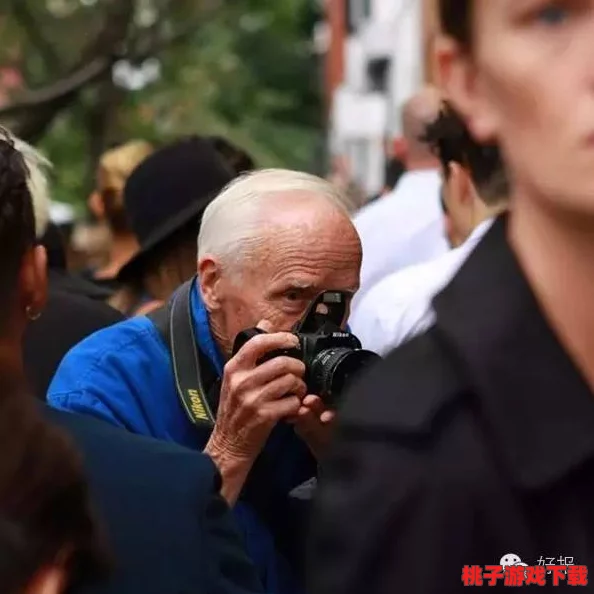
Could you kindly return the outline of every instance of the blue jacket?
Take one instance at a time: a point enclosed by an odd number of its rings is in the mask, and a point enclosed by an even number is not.
[[[76,589],[76,593],[127,594],[139,593],[146,594],[258,594],[263,592],[254,568],[243,547],[227,505],[219,494],[220,476],[209,458],[176,445],[134,435],[89,418],[43,407],[46,418],[66,431],[82,453],[94,506],[105,530],[113,562],[113,569],[108,581],[89,588]]]
[[[209,431],[198,428],[189,421],[176,392],[169,351],[157,329],[147,317],[136,317],[97,332],[72,349],[62,362],[48,391],[48,401],[54,408],[91,415],[136,433],[174,442],[201,451],[209,439]],[[290,541],[298,520],[288,496],[289,491],[315,474],[315,464],[304,445],[295,435],[290,425],[281,424],[274,430],[265,448],[266,458],[273,463],[266,477],[258,477],[257,496],[275,519],[267,524],[245,500],[237,503],[233,511],[246,543],[248,551],[256,566],[265,589],[271,594],[292,594],[300,591],[299,581],[290,567],[285,554],[279,553],[279,541]],[[195,286],[192,292],[192,314],[198,346],[221,375],[224,362],[210,332],[207,313]]]

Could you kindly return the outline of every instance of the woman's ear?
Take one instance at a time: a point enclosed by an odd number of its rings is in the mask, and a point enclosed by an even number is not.
[[[97,220],[102,221],[105,217],[105,209],[103,201],[101,194],[97,191],[95,191],[89,196],[87,204],[90,211]]]
[[[472,55],[456,41],[441,34],[436,40],[435,51],[438,81],[445,98],[464,119],[476,139],[480,141],[491,141],[496,133],[496,123],[493,119],[493,114],[489,107],[489,102],[482,91],[481,81]]]
[[[44,309],[47,301],[48,286],[47,271],[47,254],[44,246],[36,246],[28,251],[23,258],[19,280],[19,287],[20,301],[30,320],[36,320]]]

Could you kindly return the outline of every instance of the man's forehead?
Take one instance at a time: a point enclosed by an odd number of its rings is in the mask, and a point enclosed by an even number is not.
[[[315,296],[325,291],[342,291],[355,293],[359,285],[359,278],[357,273],[351,269],[339,270],[331,268],[321,269],[315,274],[303,271],[294,271],[283,269],[278,270],[270,276],[269,280],[272,287],[281,290],[293,289],[301,291],[305,294]]]

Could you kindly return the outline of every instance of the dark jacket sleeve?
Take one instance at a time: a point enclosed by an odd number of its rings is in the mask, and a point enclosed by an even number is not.
[[[472,564],[481,554],[470,547],[480,541],[473,539],[475,510],[472,484],[478,477],[455,462],[466,455],[463,451],[466,441],[458,429],[454,430],[448,410],[433,413],[435,400],[430,379],[423,375],[405,385],[397,380],[398,369],[390,359],[383,363],[349,395],[330,457],[322,466],[319,491],[314,508],[308,567],[308,594],[445,594],[464,591],[461,575],[463,565]],[[429,374],[439,371],[430,365],[425,371]]]
[[[471,564],[474,556],[470,550],[472,527],[472,514],[462,503],[462,499],[444,494],[443,500],[428,474],[428,468],[421,468],[414,452],[394,449],[381,443],[364,443],[354,440],[340,446],[323,478],[314,515],[309,554],[308,594],[393,594],[400,591],[409,594],[443,594],[462,591],[461,573],[463,565]]]
[[[246,553],[228,507],[219,494],[220,477],[212,460],[203,454],[173,444],[137,436],[91,418],[44,408],[46,418],[66,429],[82,453],[94,503],[105,530],[114,562],[111,578],[96,591],[103,594],[254,594],[262,592],[255,568]]]
[[[80,295],[57,292],[50,292],[45,310],[40,318],[27,326],[23,344],[24,354],[24,362],[28,380],[33,388],[36,397],[44,401],[50,384],[63,358],[71,348],[95,332],[126,319],[119,312],[105,304]]]
[[[204,525],[208,544],[209,558],[205,565],[211,575],[211,582],[212,588],[209,592],[224,594],[249,594],[263,592],[253,564],[247,555],[234,524],[228,505],[219,493],[221,482],[217,472],[217,479],[204,510]]]

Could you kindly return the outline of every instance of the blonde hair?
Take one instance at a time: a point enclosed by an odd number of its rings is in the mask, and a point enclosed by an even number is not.
[[[50,220],[50,211],[51,197],[48,178],[48,173],[52,168],[51,162],[36,149],[21,139],[11,136],[15,148],[22,156],[28,171],[27,179],[27,183],[32,202],[35,220],[36,232],[36,237],[39,239],[44,235]]]
[[[275,195],[291,192],[307,194],[332,205],[348,218],[347,200],[340,188],[325,180],[313,175],[302,172],[280,169],[267,169],[244,174],[231,182],[205,209],[198,238],[198,255],[210,254],[225,260],[241,254],[250,242],[260,239],[261,233],[258,216],[265,202]]]
[[[148,142],[140,140],[135,140],[105,152],[102,156],[99,162],[99,166],[101,174],[97,189],[101,192],[109,189],[121,193],[129,176],[137,166],[149,156],[154,150],[153,146]]]

